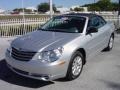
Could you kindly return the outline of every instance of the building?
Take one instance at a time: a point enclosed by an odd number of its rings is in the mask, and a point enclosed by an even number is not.
[[[0,8],[0,12],[1,14],[5,12],[6,11]]]
[[[59,12],[62,14],[69,12],[70,12],[70,9],[65,7],[58,7],[57,10]]]
[[[32,11],[32,12],[37,11],[37,8],[33,7],[28,7],[25,9],[28,9]]]

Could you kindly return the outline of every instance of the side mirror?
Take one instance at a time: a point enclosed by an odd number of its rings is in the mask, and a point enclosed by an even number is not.
[[[94,27],[90,27],[87,32],[87,34],[95,33],[98,32],[98,29]]]

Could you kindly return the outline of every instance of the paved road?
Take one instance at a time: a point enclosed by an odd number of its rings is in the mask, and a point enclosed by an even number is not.
[[[110,52],[102,52],[98,55],[95,55],[97,56],[89,60],[88,61],[86,65],[85,64],[83,71],[81,75],[78,79],[74,80],[75,81],[65,82],[65,81],[61,79],[62,80],[57,80],[53,82],[45,82],[31,79],[20,76],[10,71],[6,66],[4,59],[2,59],[4,55],[4,51],[9,44],[9,43],[4,40],[3,39],[4,44],[3,42],[2,44],[0,40],[0,59],[1,57],[0,64],[0,90],[36,90],[120,90],[120,36],[117,36],[115,40],[115,42],[114,49]]]

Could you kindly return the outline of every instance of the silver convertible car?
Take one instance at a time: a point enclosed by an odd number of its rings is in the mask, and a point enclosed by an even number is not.
[[[114,38],[114,34],[115,28],[113,23],[107,23],[101,16],[94,14],[89,14],[81,13],[83,14],[78,13],[74,14],[67,14],[54,17],[48,21],[48,22],[41,26],[41,28],[36,31],[29,33],[14,40],[9,47],[6,52],[6,61],[9,68],[14,72],[20,75],[31,78],[47,81],[53,80],[66,77],[66,80],[72,80],[76,79],[80,75],[83,68],[88,59],[94,56],[99,52],[105,49],[109,51],[113,48]]]

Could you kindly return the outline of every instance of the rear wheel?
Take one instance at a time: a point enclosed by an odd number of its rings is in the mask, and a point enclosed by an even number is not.
[[[108,51],[112,50],[114,42],[114,36],[112,34],[111,37],[110,37],[108,45],[106,49]]]
[[[71,59],[68,69],[67,76],[66,74],[66,79],[70,81],[71,80],[73,80],[77,78],[77,76],[78,78],[81,73],[83,68],[83,61],[84,59],[82,54],[78,51],[76,52],[75,52]]]

